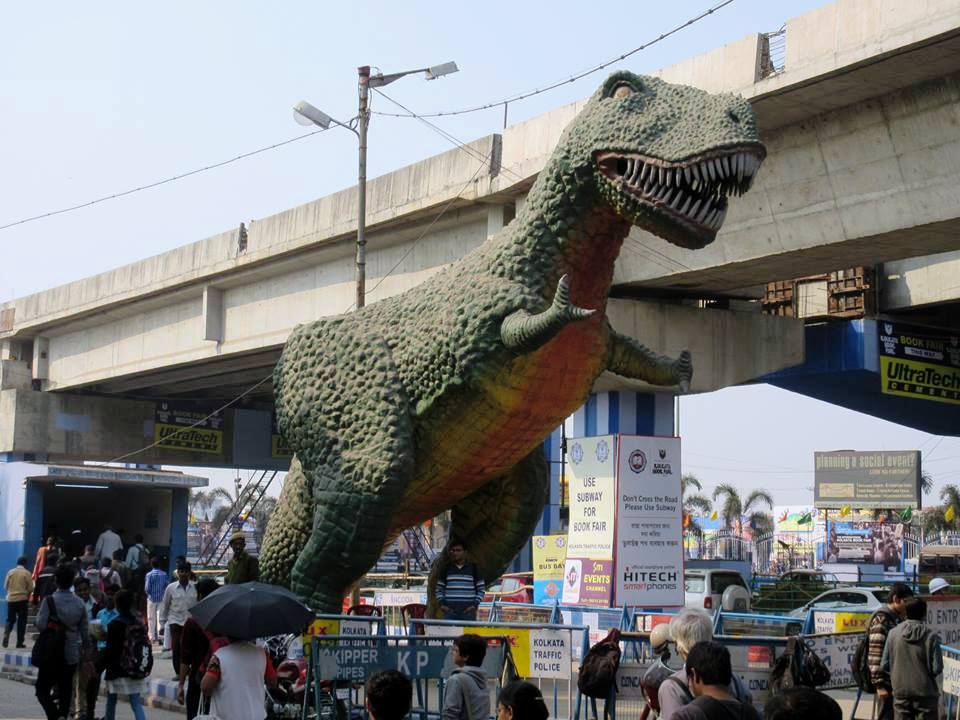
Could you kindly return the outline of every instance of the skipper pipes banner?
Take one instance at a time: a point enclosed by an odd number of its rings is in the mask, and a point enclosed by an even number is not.
[[[815,486],[814,505],[818,508],[841,508],[845,507],[890,510],[888,509],[921,508],[921,458],[919,450],[898,451],[855,452],[849,451],[815,452]]]
[[[532,546],[534,581],[534,593],[533,600],[534,604],[552,604],[561,598],[565,562],[567,551],[567,539],[565,535],[532,536]]]
[[[960,404],[960,336],[930,329],[889,322],[878,322],[878,328],[881,389],[882,393],[948,403]]]
[[[676,438],[613,435],[568,440],[567,466],[570,483],[570,516],[562,595],[563,604],[609,606],[612,600],[619,605],[668,607],[683,605],[682,504],[680,494],[680,440]]]

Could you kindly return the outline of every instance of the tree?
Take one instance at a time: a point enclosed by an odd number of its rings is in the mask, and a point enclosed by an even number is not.
[[[926,495],[930,494],[932,492],[934,485],[934,480],[932,476],[926,471],[922,471],[920,480],[921,482],[921,489],[923,494]]]
[[[188,506],[191,515],[200,518],[204,520],[208,520],[208,514],[213,507],[217,504],[217,495],[214,488],[209,489],[211,490],[190,489],[189,493]]]
[[[688,517],[688,531],[697,536],[702,536],[702,528],[693,518],[698,515],[706,515],[712,511],[712,504],[708,498],[698,493],[690,493],[690,489],[702,490],[702,486],[699,480],[692,474],[686,474],[681,477],[682,508],[684,515]]]
[[[773,532],[773,520],[770,514],[759,509],[764,505],[771,511],[773,507],[773,498],[768,492],[761,490],[754,490],[747,497],[745,501],[741,499],[739,492],[735,487],[729,484],[721,484],[716,487],[713,493],[713,498],[715,502],[722,497],[720,513],[724,519],[724,523],[728,528],[735,529],[745,522],[758,534]]]
[[[251,513],[256,525],[255,536],[257,547],[261,547],[270,519],[273,515],[276,509],[278,502],[277,498],[272,496],[263,496]]]

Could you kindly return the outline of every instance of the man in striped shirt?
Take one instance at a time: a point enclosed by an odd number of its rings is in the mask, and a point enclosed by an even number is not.
[[[445,620],[465,620],[472,621],[476,619],[477,609],[483,598],[485,587],[484,582],[475,563],[467,560],[466,547],[462,541],[453,541],[447,549],[450,561],[446,569],[437,581],[436,596]]]
[[[168,574],[162,568],[162,560],[158,557],[152,557],[151,562],[152,570],[145,575],[144,589],[147,597],[147,610],[148,630],[151,641],[155,643],[160,643],[159,631],[158,614],[162,603],[165,591],[170,582]]]

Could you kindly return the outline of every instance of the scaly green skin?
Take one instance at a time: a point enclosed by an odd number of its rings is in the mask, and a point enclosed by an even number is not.
[[[262,578],[292,587],[319,611],[337,611],[344,593],[375,563],[385,544],[409,526],[453,508],[452,537],[465,541],[488,582],[499,575],[529,536],[547,499],[548,469],[540,447],[543,439],[585,400],[596,378],[605,370],[660,385],[688,386],[692,371],[688,352],[675,359],[662,357],[612,330],[604,315],[616,257],[632,224],[686,248],[701,247],[714,239],[726,193],[745,191],[764,154],[749,105],[740,97],[713,95],[648,77],[618,72],[605,82],[565,132],[514,222],[478,249],[411,290],[353,313],[300,326],[289,338],[275,372],[276,406],[280,428],[296,453],[275,518],[270,524],[260,556]],[[666,207],[675,192],[683,192],[673,212]]]

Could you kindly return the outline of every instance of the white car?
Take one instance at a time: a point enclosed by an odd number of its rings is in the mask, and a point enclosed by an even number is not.
[[[810,609],[841,610],[853,612],[873,612],[885,602],[888,594],[888,589],[880,587],[845,587],[832,590],[822,593],[801,607],[791,611],[789,615],[795,617],[804,617]]]
[[[724,591],[731,586],[738,586],[744,588],[749,598],[749,589],[746,582],[738,571],[725,568],[687,568],[684,573],[685,589],[685,607],[705,610],[712,613],[719,609]]]

